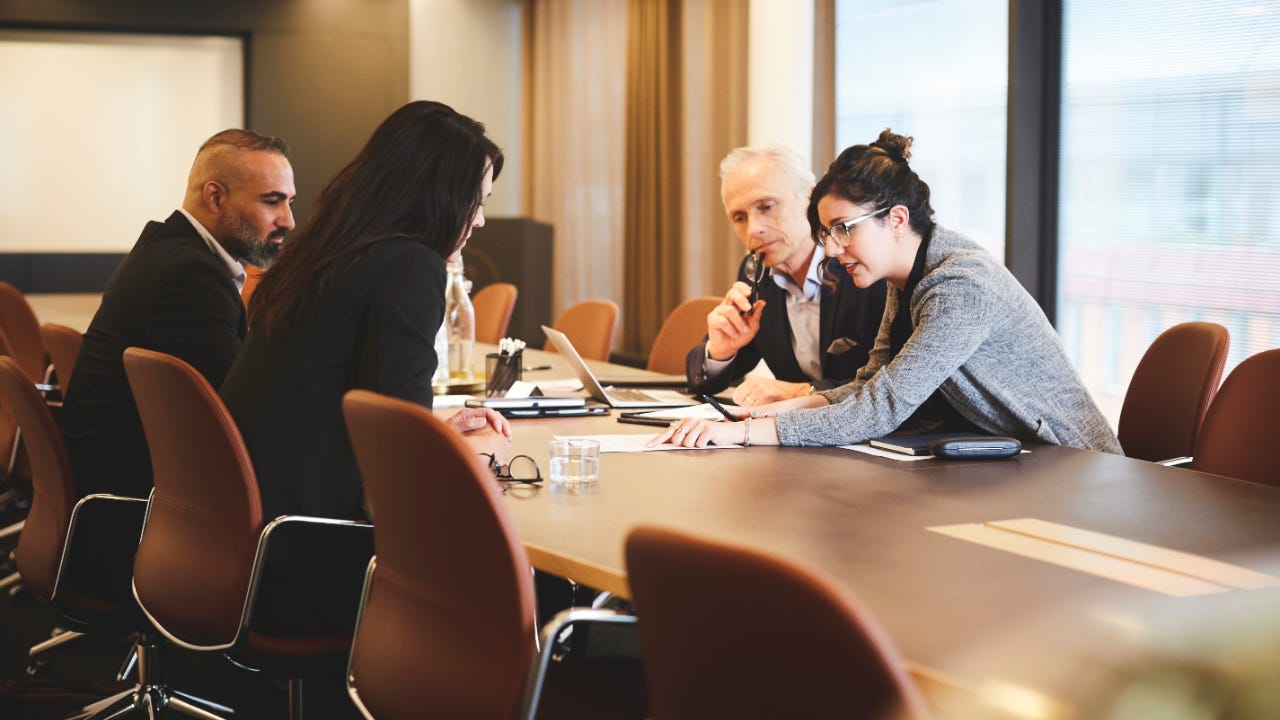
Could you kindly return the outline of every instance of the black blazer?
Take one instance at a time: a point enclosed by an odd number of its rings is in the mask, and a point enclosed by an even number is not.
[[[184,215],[176,210],[164,223],[148,222],[132,250],[111,276],[98,309],[86,333],[75,366],[75,380],[68,386],[60,418],[79,495],[105,491],[146,498],[152,486],[150,457],[134,400],[123,368],[122,355],[127,347],[139,347],[175,355],[197,369],[215,388],[220,385],[245,336],[245,311],[237,287],[225,262],[212,251]]]
[[[341,402],[345,392],[358,387],[432,407],[432,379],[437,363],[433,340],[445,314],[445,265],[437,252],[407,238],[381,241],[324,287],[306,315],[279,336],[268,337],[253,328],[220,391],[225,403],[242,432],[257,475],[265,519],[290,514],[357,519],[361,517],[361,480],[343,420]]]
[[[812,383],[819,390],[845,385],[867,361],[874,344],[883,315],[886,289],[883,279],[866,289],[858,288],[844,269],[828,261],[825,274],[837,280],[834,288],[825,287],[821,290],[820,323],[820,342],[823,379]],[[713,394],[736,383],[763,358],[777,379],[790,382],[812,382],[802,370],[794,354],[789,318],[786,309],[786,292],[767,274],[758,287],[759,297],[766,301],[758,333],[752,341],[740,349],[727,370],[711,379],[703,376],[706,340],[691,350],[686,359],[686,372],[691,392]],[[740,265],[738,280],[746,283],[746,275]]]

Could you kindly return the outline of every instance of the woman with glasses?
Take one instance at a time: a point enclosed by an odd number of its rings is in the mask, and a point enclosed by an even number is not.
[[[341,399],[348,390],[359,387],[432,407],[432,379],[437,363],[433,342],[445,312],[445,261],[459,255],[473,228],[485,225],[483,204],[503,166],[503,156],[479,123],[437,102],[417,101],[390,114],[351,163],[337,173],[319,195],[303,228],[288,241],[250,300],[248,336],[220,391],[242,432],[259,480],[264,518],[293,514],[353,519],[362,517],[361,483],[342,417]],[[509,423],[491,410],[465,409],[446,421],[476,449],[505,462],[511,433]]]
[[[653,440],[683,445],[730,444],[841,445],[861,442],[899,430],[988,433],[1119,454],[1120,444],[1067,359],[1058,337],[1039,307],[1008,270],[973,240],[934,223],[929,188],[908,165],[912,139],[885,130],[874,143],[846,148],[812,191],[808,213],[816,242],[863,288],[883,278],[890,286],[882,322],[870,359],[849,385],[752,409],[750,416],[733,423],[682,420]]]

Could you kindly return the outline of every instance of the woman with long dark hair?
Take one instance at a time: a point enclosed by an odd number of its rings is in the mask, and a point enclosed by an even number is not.
[[[334,176],[320,194],[304,226],[287,243],[250,300],[248,338],[222,386],[223,399],[241,429],[257,472],[265,518],[294,514],[349,518],[361,517],[361,484],[341,413],[341,397],[352,388],[367,389],[432,407],[432,376],[438,363],[433,342],[445,312],[445,262],[460,253],[473,228],[484,225],[483,204],[503,166],[503,156],[479,123],[440,103],[420,101],[405,105],[385,119],[353,161]],[[448,420],[477,450],[504,457],[510,438],[510,424],[492,411],[466,409]]]
[[[852,382],[838,388],[755,408],[741,422],[719,423],[688,419],[672,425],[653,441],[686,445],[727,444],[841,445],[857,443],[901,429],[942,432],[976,431],[1120,454],[1120,444],[1067,359],[1057,335],[1038,305],[1005,267],[971,239],[934,223],[929,188],[909,166],[911,139],[886,130],[871,144],[851,146],[841,153],[812,191],[808,213],[815,240],[862,288],[884,278],[890,286],[879,332],[869,360]]]

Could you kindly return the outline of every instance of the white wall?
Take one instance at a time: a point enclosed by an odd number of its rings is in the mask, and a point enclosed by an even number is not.
[[[199,145],[214,132],[244,124],[243,53],[239,38],[26,31],[0,31],[0,192],[0,252],[128,252],[147,218],[162,220],[181,204],[190,166]]]
[[[493,216],[515,216],[520,214],[522,150],[521,43],[521,0],[410,0],[410,98],[441,101],[485,124],[487,133],[504,150],[504,170],[486,207],[486,214]]]
[[[749,14],[748,141],[750,145],[781,144],[791,148],[811,162],[813,142],[813,67],[814,9],[812,1],[780,0],[751,0]]]

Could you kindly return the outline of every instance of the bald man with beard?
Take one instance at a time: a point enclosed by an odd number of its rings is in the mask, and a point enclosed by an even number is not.
[[[122,363],[123,350],[132,346],[171,354],[191,364],[217,389],[243,343],[246,329],[245,310],[240,297],[246,262],[266,268],[278,252],[286,232],[294,227],[291,204],[296,194],[287,146],[279,139],[236,128],[218,133],[202,144],[192,166],[183,205],[163,222],[148,222],[132,250],[110,278],[76,361],[74,379],[66,388],[61,420],[79,496],[103,492],[146,498],[152,486],[151,463],[142,427]]]

